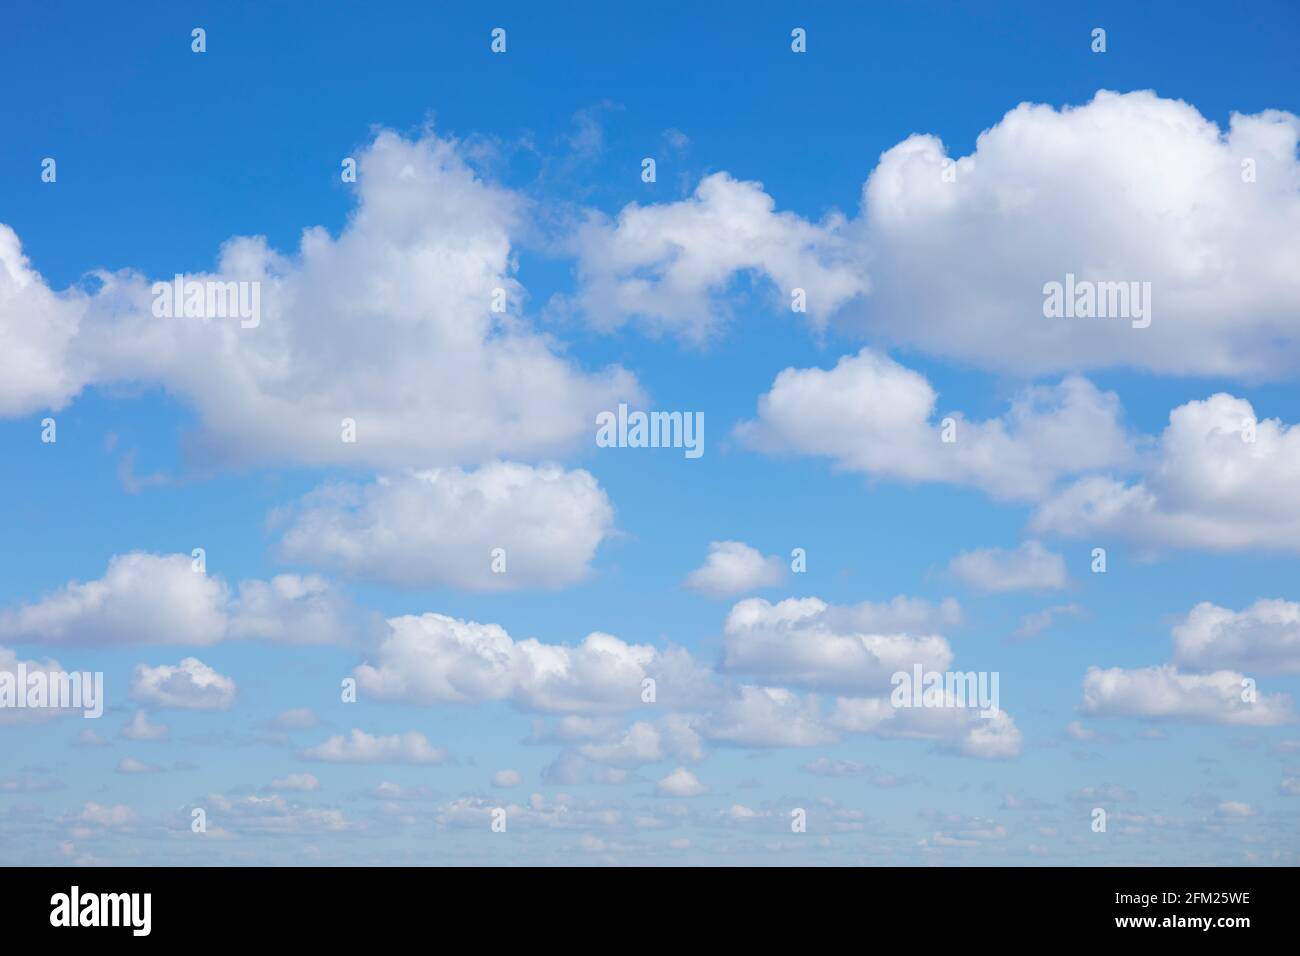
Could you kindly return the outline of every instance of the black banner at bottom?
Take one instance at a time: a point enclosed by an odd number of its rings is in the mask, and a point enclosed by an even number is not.
[[[978,934],[1047,933],[1049,939],[1134,938],[1149,945],[1164,939],[1182,944],[1195,935],[1219,945],[1290,937],[1293,870],[1282,869],[1211,868],[715,869],[310,869],[306,868],[158,869],[0,869],[0,921],[7,942],[75,936],[75,942],[201,941],[206,944],[285,940],[336,944],[427,931],[432,923],[462,940],[481,930],[483,942],[498,944],[516,933],[534,942],[553,933],[660,932],[725,923],[729,939],[765,938],[787,920],[813,932],[852,930],[878,941],[881,933],[919,932],[918,942],[960,939],[965,925]]]

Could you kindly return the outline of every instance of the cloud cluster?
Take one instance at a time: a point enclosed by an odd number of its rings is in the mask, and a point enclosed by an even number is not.
[[[939,714],[895,710],[887,699],[893,673],[920,664],[928,670],[946,670],[953,656],[947,641],[928,629],[959,623],[961,610],[951,599],[937,604],[901,597],[889,602],[837,607],[813,598],[769,602],[755,598],[736,603],[726,621],[722,656],[716,671],[700,665],[686,651],[629,644],[610,634],[592,633],[576,646],[515,639],[502,627],[431,613],[389,619],[387,636],[378,646],[375,659],[354,669],[360,690],[369,698],[426,706],[504,701],[524,710],[558,715],[535,725],[529,743],[562,743],[567,748],[544,775],[552,783],[623,782],[634,769],[663,761],[694,762],[703,758],[707,744],[748,748],[803,747],[835,742],[843,732],[934,741],[941,749],[976,757],[1001,758],[1020,752],[1020,734],[1010,717],[980,718],[974,709],[958,708]],[[619,724],[615,716],[650,704],[667,709],[665,716]],[[796,689],[840,691],[855,696],[840,698],[829,716],[816,695],[803,696]],[[884,709],[867,722],[863,707]]]
[[[1290,492],[1300,481],[1300,426],[1259,418],[1250,402],[1222,392],[1172,409],[1168,425],[1158,437],[1133,434],[1122,425],[1119,399],[1080,377],[1067,377],[1054,386],[1030,386],[1015,397],[1004,415],[983,421],[969,421],[957,411],[948,413],[950,442],[937,412],[937,394],[923,375],[869,349],[841,358],[833,368],[784,369],[759,399],[757,418],[737,425],[737,439],[760,452],[826,457],[839,469],[861,473],[877,480],[944,483],[978,488],[994,499],[1035,503],[1028,527],[1036,534],[1129,540],[1148,554],[1171,549],[1300,551],[1300,498]],[[992,583],[992,566],[978,556],[963,556],[952,569],[972,582]],[[1005,568],[1035,559],[1027,542],[1019,556],[1001,555]],[[1058,577],[1041,555],[1041,587],[1055,587]]]
[[[794,287],[806,289],[809,319],[860,329],[884,345],[900,345],[1000,372],[1032,375],[1121,366],[1166,373],[1283,377],[1292,375],[1300,355],[1300,287],[1293,264],[1300,256],[1300,162],[1296,155],[1300,118],[1278,110],[1232,116],[1226,133],[1188,104],[1149,92],[1100,92],[1088,104],[1060,109],[1024,102],[983,132],[970,156],[949,157],[938,137],[915,134],[885,152],[864,184],[857,219],[831,214],[818,224],[776,209],[761,185],[714,173],[686,200],[624,209],[614,223],[594,216],[575,240],[583,289],[578,299],[596,324],[608,328],[632,318],[696,341],[714,332],[721,312],[716,296],[744,274],[768,279],[786,304]],[[1088,282],[1149,282],[1153,291],[1151,326],[1134,330],[1126,320],[1045,318],[1043,286],[1068,274]]]
[[[1275,726],[1293,721],[1292,697],[1284,693],[1262,694],[1257,688],[1253,674],[1276,675],[1300,673],[1300,604],[1279,600],[1259,600],[1238,613],[1205,601],[1197,605],[1173,626],[1174,661],[1163,665],[1134,669],[1090,667],[1083,681],[1082,712],[1096,716],[1185,721],[1240,726]]]

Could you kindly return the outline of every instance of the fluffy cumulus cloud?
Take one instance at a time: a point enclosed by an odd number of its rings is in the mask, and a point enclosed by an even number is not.
[[[727,307],[719,298],[741,273],[769,277],[776,286],[776,296],[789,305],[796,287],[805,291],[807,313],[821,319],[866,289],[865,275],[851,263],[860,252],[841,234],[846,222],[836,215],[817,225],[788,212],[778,212],[760,183],[739,181],[722,172],[703,179],[691,198],[678,202],[646,206],[630,203],[613,221],[593,212],[571,241],[582,286],[577,305],[597,327],[611,329],[633,318],[653,332],[670,332],[696,342],[709,338],[727,316]]]
[[[214,273],[185,276],[187,280],[259,283],[260,323],[246,329],[238,318],[161,318],[153,315],[154,282],[136,273],[97,273],[99,289],[53,292],[23,255],[16,234],[0,225],[0,415],[14,415],[63,406],[87,385],[131,381],[160,385],[196,408],[200,427],[189,447],[196,461],[226,464],[293,462],[394,467],[474,463],[500,456],[541,457],[568,448],[588,432],[596,411],[641,396],[633,378],[619,368],[590,373],[576,367],[519,317],[524,291],[514,277],[512,238],[524,227],[521,197],[485,182],[468,166],[457,143],[428,134],[414,141],[384,131],[359,155],[358,204],[338,237],[317,226],[304,231],[296,254],[278,254],[261,238],[236,237],[222,247]],[[343,419],[356,422],[356,442],[341,441]],[[506,312],[493,312],[494,289],[505,291]]]
[[[684,651],[660,650],[652,646],[629,644],[610,634],[591,633],[578,645],[548,644],[533,638],[516,641],[501,626],[461,620],[438,613],[388,619],[389,633],[379,646],[377,663],[360,665],[355,671],[360,688],[373,697],[419,704],[460,703],[507,700],[527,710],[582,713],[623,711],[642,706],[646,679],[654,679],[658,703],[686,702],[709,690],[709,678]]]
[[[901,597],[890,604],[866,603],[850,607],[834,607],[816,598],[790,599],[773,604],[763,599],[747,599],[734,606],[724,624],[721,669],[753,676],[778,684],[853,692],[888,688],[891,675],[920,664],[927,670],[946,671],[953,658],[947,641],[931,629],[957,621],[959,613],[954,601],[935,606]]]
[[[757,550],[739,541],[711,542],[705,564],[688,575],[684,583],[688,589],[713,597],[723,598],[778,585],[785,579],[784,562],[777,556],[764,556]]]
[[[1083,681],[1083,712],[1097,716],[1124,717],[1247,726],[1273,726],[1292,720],[1292,700],[1285,694],[1250,694],[1245,675],[1228,669],[1206,673],[1186,673],[1171,665],[1132,669],[1090,667]]]
[[[216,643],[226,635],[229,590],[222,580],[193,571],[190,557],[182,555],[155,555],[135,552],[112,557],[102,578],[84,583],[75,581],[36,602],[0,613],[0,634],[18,639],[56,644],[186,644],[201,646]]]
[[[1131,540],[1148,549],[1193,548],[1226,551],[1256,548],[1300,552],[1300,498],[1294,491],[1300,484],[1300,426],[1287,426],[1277,419],[1258,420],[1250,402],[1221,393],[1176,407],[1139,479],[1131,482],[1104,475],[1086,476],[1043,502],[1030,524],[1037,531],[1073,535],[1107,535]]]
[[[1173,628],[1174,660],[1179,666],[1197,670],[1229,668],[1264,674],[1300,674],[1300,603],[1263,599],[1238,612],[1206,602],[1198,604]]]
[[[433,746],[424,735],[417,732],[388,735],[372,735],[354,728],[349,736],[335,735],[318,745],[306,749],[303,753],[305,759],[324,762],[349,763],[439,764],[446,760],[448,755],[445,749]]]
[[[1045,494],[1059,477],[1130,462],[1133,455],[1131,440],[1120,422],[1120,402],[1115,394],[1102,392],[1085,379],[1070,376],[1055,385],[1029,387],[1020,393],[1003,416],[983,421],[968,420],[959,412],[938,413],[938,395],[925,376],[867,348],[840,359],[832,370],[787,368],[778,374],[771,389],[759,398],[757,418],[737,426],[737,437],[758,451],[827,457],[839,468],[879,478],[913,482],[942,482],[976,487],[999,499],[1031,499]],[[942,418],[953,420],[946,436]]]
[[[683,797],[691,797],[703,795],[708,790],[691,771],[683,767],[678,767],[658,782],[656,791],[660,796]]]
[[[141,664],[136,667],[130,685],[130,693],[133,698],[156,707],[198,710],[224,710],[232,706],[236,693],[236,683],[196,658],[190,657],[175,665],[152,666]]]
[[[1300,168],[1296,153],[1300,119],[1281,110],[1233,116],[1225,132],[1187,103],[1142,91],[1121,94],[1101,90],[1088,104],[1060,109],[1025,102],[980,134],[972,155],[952,158],[933,135],[913,135],[885,152],[863,186],[859,215],[850,222],[835,214],[818,223],[780,212],[761,186],[715,173],[689,199],[651,206],[628,206],[613,223],[594,217],[577,239],[583,305],[597,323],[608,326],[632,317],[697,340],[715,329],[719,310],[711,297],[743,273],[765,277],[784,304],[796,286],[807,291],[809,317],[820,324],[830,319],[863,330],[883,344],[899,344],[999,371],[1033,374],[1127,365],[1161,372],[1282,377],[1291,374],[1300,358],[1300,288],[1293,265],[1300,256]],[[1149,327],[1135,329],[1127,318],[1073,319],[1044,317],[1044,286],[1069,274],[1084,282],[1149,282],[1152,294]]]
[[[553,588],[573,584],[585,577],[597,547],[613,530],[613,509],[604,491],[588,471],[494,462],[473,471],[449,468],[379,478],[369,486],[335,485],[316,490],[279,519],[289,522],[280,544],[283,555],[291,560],[336,570],[346,575],[409,587],[449,586],[474,591],[493,591],[532,587]]]
[[[1005,592],[1021,590],[1048,590],[1064,588],[1068,580],[1064,557],[1047,549],[1038,541],[1028,540],[1013,550],[993,548],[963,552],[950,562],[949,571],[971,587],[987,592]]]
[[[226,640],[256,639],[291,644],[341,643],[349,639],[353,608],[319,576],[279,575],[268,581],[245,580],[232,590],[221,577],[196,570],[190,555],[160,555],[136,552],[112,557],[102,578],[87,582],[73,582],[35,602],[0,611],[0,636],[31,642],[74,645],[172,645],[207,646]]]
[[[1031,373],[1121,365],[1169,373],[1290,375],[1300,357],[1300,289],[1293,264],[1300,255],[1300,166],[1296,153],[1300,120],[1287,113],[1234,114],[1226,133],[1186,103],[1145,92],[1119,94],[1102,91],[1087,105],[1066,109],[1023,103],[978,137],[974,154],[957,159],[955,183],[943,181],[945,150],[934,136],[914,136],[885,152],[863,190],[863,214],[874,284],[865,325],[889,340],[997,370]],[[1123,319],[1050,319],[1043,316],[1043,285],[1071,273],[1081,280],[1151,282],[1152,324],[1139,330]],[[1255,182],[1243,182],[1242,161],[1254,161]]]

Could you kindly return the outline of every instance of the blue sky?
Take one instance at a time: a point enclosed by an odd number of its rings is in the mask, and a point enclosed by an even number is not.
[[[502,863],[1295,864],[1300,745],[1290,698],[1299,690],[1300,410],[1300,189],[1298,12],[1281,2],[1232,11],[1208,4],[999,4],[752,5],[730,14],[673,3],[614,13],[607,5],[448,7],[137,5],[127,12],[18,4],[0,41],[0,69],[14,91],[0,144],[0,476],[6,544],[0,581],[0,657],[105,673],[106,715],[0,718],[0,858],[17,863]],[[865,701],[888,697],[890,663],[915,661],[1001,675],[997,733],[967,714],[854,723]],[[151,283],[178,275],[262,282],[261,325],[151,316]],[[1041,288],[1065,275],[1153,284],[1152,324],[1043,317]],[[704,414],[706,451],[596,447],[594,414],[618,404]],[[193,659],[233,690],[215,696],[159,670]],[[688,580],[722,541],[741,557]],[[356,446],[337,441],[339,416],[357,416]],[[123,735],[140,713],[165,739]],[[1051,608],[1051,623],[1026,637],[1026,617]],[[508,290],[506,316],[487,307],[492,288]],[[1236,699],[1240,678],[1257,681],[1258,701]],[[360,681],[358,702],[340,701],[340,680]],[[947,415],[958,418],[955,444],[936,437]],[[807,289],[808,313],[790,310],[792,287]],[[359,160],[358,183],[340,180],[343,158]],[[192,809],[207,810],[208,833],[191,832]],[[487,570],[499,538],[508,570]],[[636,700],[649,676],[660,699]]]

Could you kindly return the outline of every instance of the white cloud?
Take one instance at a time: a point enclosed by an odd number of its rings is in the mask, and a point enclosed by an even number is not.
[[[358,729],[352,729],[350,737],[336,735],[321,743],[302,752],[306,759],[329,762],[350,763],[385,763],[436,764],[444,762],[448,756],[446,750],[432,746],[425,736],[417,732],[384,736],[373,736]]]
[[[532,638],[516,641],[499,625],[464,621],[436,613],[388,619],[389,633],[378,649],[378,663],[359,666],[355,672],[360,687],[371,697],[419,704],[464,703],[506,699],[527,710],[586,713],[628,710],[642,705],[642,682],[650,677],[656,678],[658,703],[691,702],[708,687],[708,680],[684,651],[661,651],[650,645],[631,645],[609,634],[591,633],[577,646],[544,643]]]
[[[1083,711],[1094,716],[1181,720],[1196,722],[1251,726],[1272,726],[1288,722],[1292,718],[1290,697],[1284,694],[1260,695],[1254,703],[1243,700],[1245,677],[1227,669],[1204,674],[1183,674],[1171,664],[1137,669],[1089,667],[1083,682]]]
[[[137,710],[131,721],[121,729],[122,736],[128,739],[138,741],[154,741],[166,739],[169,733],[168,727],[152,723],[144,710]]]
[[[1002,711],[988,718],[968,715],[968,725],[955,745],[957,750],[964,755],[984,759],[1000,759],[1018,756],[1022,748],[1023,737],[1010,715]]]
[[[313,774],[290,774],[284,777],[272,781],[269,788],[275,791],[287,791],[310,792],[318,791],[322,788],[319,780]]]
[[[159,555],[133,552],[112,557],[103,577],[86,583],[75,581],[37,601],[0,612],[0,634],[20,640],[61,645],[171,645],[208,646],[224,640],[257,639],[293,644],[341,643],[349,639],[350,605],[320,577],[285,574],[267,581],[249,580],[239,583],[236,596],[221,577],[195,571],[189,554]]]
[[[518,771],[511,769],[496,771],[492,777],[492,783],[494,787],[505,788],[515,787],[521,785],[523,781],[522,775]]]
[[[737,181],[724,172],[703,178],[692,197],[678,202],[645,206],[629,203],[613,222],[593,211],[572,240],[582,287],[576,306],[599,328],[610,330],[635,317],[654,333],[666,331],[700,343],[716,332],[729,311],[719,298],[740,272],[769,276],[776,285],[775,296],[790,307],[792,289],[799,287],[807,291],[807,310],[813,317],[823,317],[865,289],[865,278],[846,261],[856,251],[838,234],[845,223],[836,215],[821,224],[811,224],[788,212],[777,213],[760,183]]]
[[[974,154],[957,160],[956,182],[942,181],[943,145],[932,136],[913,136],[885,153],[863,191],[864,223],[873,256],[873,288],[864,325],[888,340],[991,369],[1029,374],[1121,365],[1179,374],[1290,375],[1300,357],[1300,286],[1290,265],[1300,254],[1297,142],[1300,120],[1288,113],[1234,114],[1226,135],[1191,106],[1144,91],[1121,95],[1102,91],[1086,106],[1060,109],[1023,103],[979,136]],[[1044,282],[1063,281],[1066,273],[1097,281],[1150,281],[1154,292],[1151,327],[1137,330],[1121,319],[1045,319],[1042,310]],[[1257,164],[1257,182],[1243,184],[1241,163],[1248,156]]]
[[[192,571],[190,557],[180,554],[164,556],[135,552],[112,557],[103,578],[85,583],[74,581],[37,602],[0,613],[0,634],[24,640],[63,644],[185,644],[200,646],[216,643],[226,635],[229,590],[221,579]]]
[[[233,680],[219,673],[196,658],[187,657],[176,666],[164,665],[153,667],[141,664],[136,667],[130,686],[131,697],[157,707],[200,710],[215,710],[228,709],[233,703],[237,688]]]
[[[684,583],[687,588],[712,597],[723,598],[778,585],[785,579],[784,562],[777,556],[764,556],[757,550],[739,541],[711,541],[705,565],[690,572]]]
[[[1175,408],[1141,479],[1129,485],[1115,477],[1096,475],[1083,478],[1046,501],[1031,520],[1031,528],[1071,536],[1106,536],[1131,540],[1149,548],[1197,548],[1226,551],[1256,548],[1300,552],[1300,497],[1293,492],[1300,483],[1300,426],[1286,426],[1277,419],[1258,421],[1250,402],[1222,393]],[[1255,440],[1248,442],[1252,425]]]
[[[1175,649],[1174,662],[1180,666],[1195,670],[1228,668],[1263,674],[1300,673],[1300,604],[1281,600],[1259,600],[1238,613],[1205,601],[1197,605],[1172,630]]]
[[[1216,808],[1216,816],[1228,819],[1240,819],[1252,817],[1256,814],[1249,804],[1239,801],[1223,801]]]
[[[701,795],[707,792],[708,788],[701,783],[696,776],[684,767],[679,767],[657,782],[657,793],[662,796],[683,797],[692,797]]]
[[[851,607],[834,607],[816,598],[787,599],[775,604],[753,597],[735,604],[725,621],[721,669],[757,676],[771,683],[859,692],[873,688],[888,688],[891,675],[919,663],[928,670],[946,670],[952,659],[951,649],[943,636],[923,631],[946,622],[953,623],[958,612],[954,601],[935,606],[901,597],[888,605],[867,603]]]
[[[281,540],[281,552],[290,560],[325,567],[352,576],[410,587],[448,586],[476,591],[497,591],[531,587],[554,588],[575,584],[586,576],[597,546],[613,531],[613,509],[604,491],[587,471],[494,462],[471,472],[453,468],[379,478],[368,486],[335,485],[316,490],[292,510],[292,522]],[[504,549],[505,573],[493,572],[493,550]]]
[[[948,564],[950,572],[967,584],[981,591],[997,593],[1021,590],[1048,590],[1064,588],[1068,582],[1064,557],[1049,550],[1036,540],[1027,540],[1014,550],[997,548],[981,549],[961,553]]]
[[[1028,387],[1016,396],[1003,417],[970,422],[959,411],[937,415],[937,393],[924,376],[868,348],[855,355],[842,357],[832,370],[787,368],[778,374],[771,389],[759,398],[757,419],[736,426],[738,440],[760,451],[829,457],[837,468],[878,478],[912,482],[939,482],[977,487],[998,500],[1034,499],[1046,493],[1059,477],[1128,462],[1132,457],[1131,441],[1120,423],[1120,404],[1116,395],[1102,392],[1085,379],[1069,376],[1056,385]],[[942,417],[954,419],[953,441],[945,442]]]
[[[0,226],[0,383],[0,414],[11,416],[61,406],[88,384],[136,381],[160,385],[195,407],[200,425],[189,449],[198,462],[237,465],[270,462],[418,467],[553,455],[581,441],[598,410],[642,398],[634,379],[620,368],[589,375],[576,367],[519,317],[524,291],[514,277],[513,237],[524,229],[524,199],[475,176],[457,144],[429,133],[413,142],[385,130],[358,156],[358,204],[337,238],[319,226],[304,230],[297,254],[285,256],[268,248],[264,238],[235,237],[222,246],[216,271],[187,279],[260,282],[261,325],[243,329],[238,319],[155,318],[151,282],[136,273],[95,273],[104,285],[96,292],[52,292],[24,258],[13,230]],[[342,419],[356,420],[357,442],[340,441]],[[507,292],[507,313],[492,312],[493,289]]]

